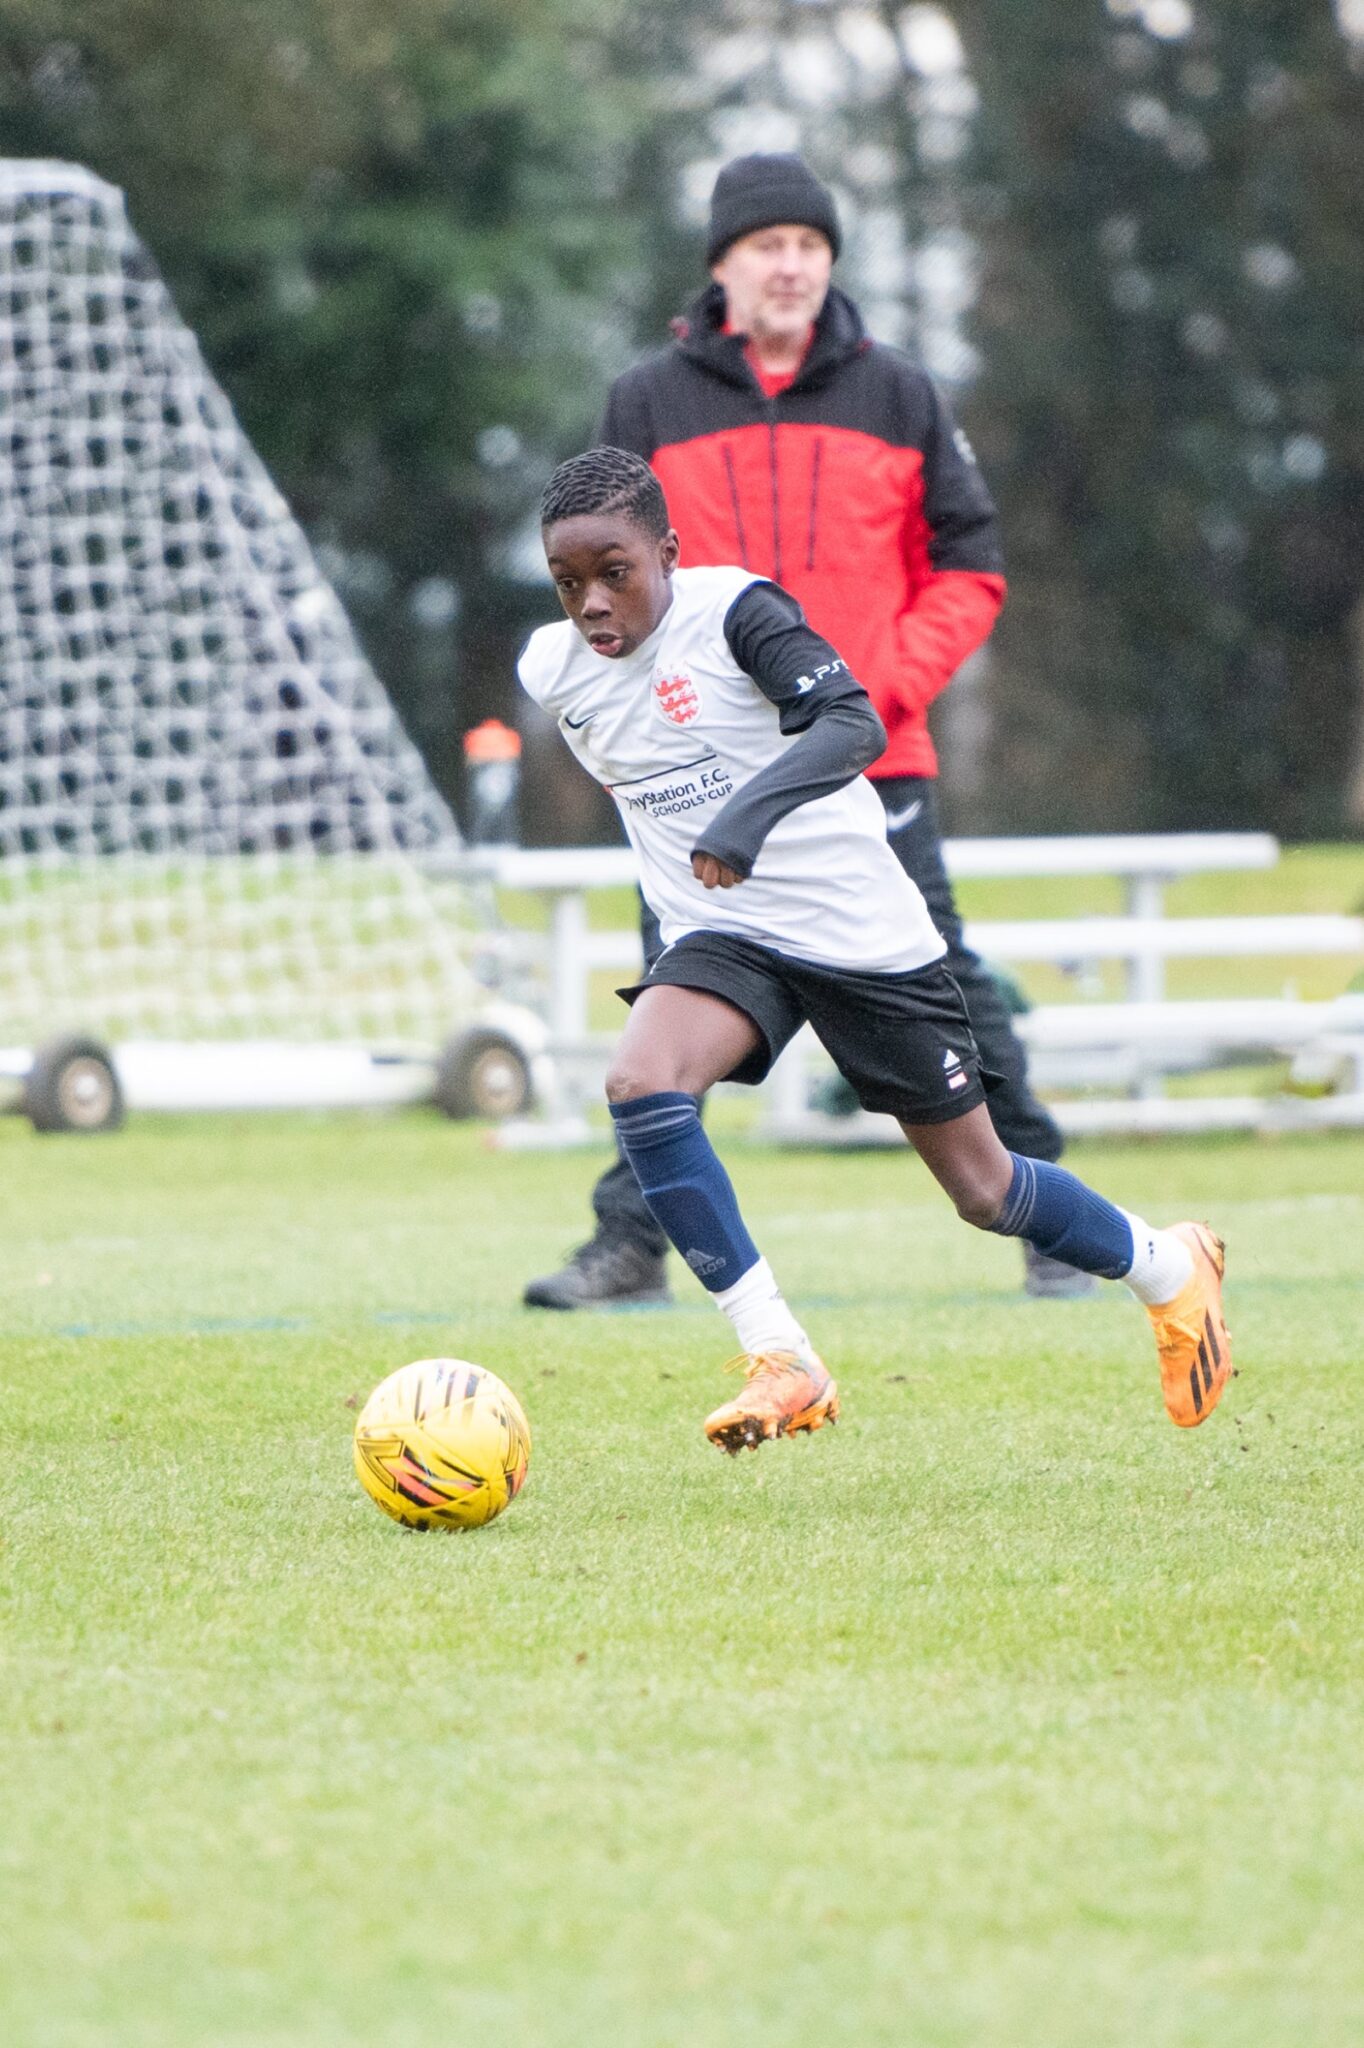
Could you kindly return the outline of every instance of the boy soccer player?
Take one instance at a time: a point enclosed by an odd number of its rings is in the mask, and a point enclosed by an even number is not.
[[[1231,1348],[1220,1305],[1224,1245],[1200,1222],[1156,1229],[1099,1196],[1063,1168],[1006,1151],[985,1107],[988,1088],[960,995],[922,897],[887,846],[884,810],[860,771],[882,753],[885,733],[866,693],[781,588],[738,568],[683,569],[658,477],[640,458],[607,447],[570,459],[552,475],[540,505],[546,558],[568,620],[534,632],[518,666],[523,687],[556,717],[572,752],[614,797],[639,860],[642,888],[666,943],[639,986],[621,992],[633,1007],[605,1083],[620,1142],[659,1225],[731,1322],[741,1347],[745,1386],[704,1423],[708,1438],[729,1452],[837,1419],[838,1390],[745,1228],[730,1181],[700,1122],[698,1100],[719,1079],[756,1083],[807,1019],[866,1109],[891,1113],[966,1222],[1028,1241],[1048,1256],[1130,1285],[1153,1322],[1166,1407],[1175,1424],[1194,1427],[1213,1410],[1231,1374]]]

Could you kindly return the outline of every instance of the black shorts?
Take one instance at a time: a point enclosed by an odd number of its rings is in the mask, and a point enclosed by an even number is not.
[[[748,1016],[765,1040],[725,1079],[750,1084],[760,1083],[791,1038],[807,1020],[865,1110],[890,1114],[908,1123],[930,1124],[954,1120],[981,1104],[997,1078],[982,1069],[959,986],[941,961],[910,972],[878,974],[799,961],[742,938],[713,931],[687,934],[660,954],[640,983],[617,991],[630,1004],[649,986],[669,985],[693,988],[721,998]]]

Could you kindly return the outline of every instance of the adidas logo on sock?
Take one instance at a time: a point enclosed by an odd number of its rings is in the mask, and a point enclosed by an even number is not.
[[[684,1255],[685,1263],[697,1277],[703,1279],[723,1270],[726,1262],[722,1257],[709,1254],[697,1248],[691,1248]]]

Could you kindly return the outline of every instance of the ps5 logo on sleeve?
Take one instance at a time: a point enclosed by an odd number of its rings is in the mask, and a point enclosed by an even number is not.
[[[829,663],[821,664],[814,669],[812,674],[803,674],[796,679],[795,688],[797,694],[803,695],[808,693],[826,678],[842,672],[846,674],[846,663],[840,658]]]

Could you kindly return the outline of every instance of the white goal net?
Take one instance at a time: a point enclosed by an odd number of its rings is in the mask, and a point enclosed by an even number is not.
[[[453,821],[401,727],[293,516],[239,427],[112,187],[77,166],[0,160],[0,415],[7,458],[0,474],[0,1044],[30,1044],[72,1028],[112,1037],[440,1039],[471,1007],[468,906],[457,884],[439,875],[459,841]]]

